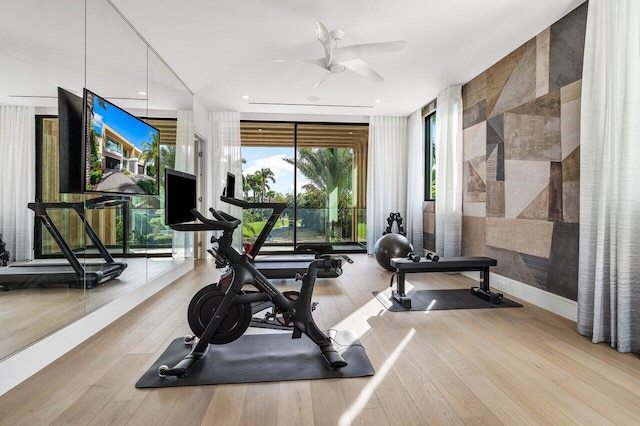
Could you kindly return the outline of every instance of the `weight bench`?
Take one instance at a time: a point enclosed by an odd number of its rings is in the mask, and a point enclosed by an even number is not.
[[[471,294],[489,301],[494,304],[499,304],[503,297],[502,293],[497,293],[491,292],[489,285],[490,267],[498,265],[495,259],[484,257],[451,257],[449,258],[440,258],[437,262],[431,259],[421,258],[417,262],[411,258],[392,258],[389,264],[397,270],[394,274],[397,278],[397,289],[392,291],[392,297],[406,309],[411,309],[411,298],[405,294],[405,274],[412,273],[447,272],[480,271],[480,287],[471,287]]]

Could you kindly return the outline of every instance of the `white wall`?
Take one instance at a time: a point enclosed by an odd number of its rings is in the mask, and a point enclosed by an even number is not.
[[[193,100],[194,127],[194,132],[201,137],[206,140],[210,140],[209,132],[210,128],[208,115],[208,111],[204,105],[199,99],[197,95],[193,95]]]

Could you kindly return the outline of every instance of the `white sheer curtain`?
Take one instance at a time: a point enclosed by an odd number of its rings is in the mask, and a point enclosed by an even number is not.
[[[209,112],[209,118],[211,129],[211,138],[205,151],[205,177],[206,181],[205,204],[206,208],[213,207],[218,210],[223,210],[238,218],[242,218],[242,209],[219,201],[226,183],[227,172],[233,173],[236,177],[235,194],[241,194],[242,184],[241,144],[240,131],[240,116],[238,112]],[[239,247],[242,234],[236,230],[234,242]]]
[[[195,166],[195,153],[194,132],[193,111],[180,110],[177,114],[176,144],[175,161],[175,169],[181,171],[193,174]],[[193,256],[192,250],[193,248],[193,233],[189,232],[174,232],[172,240],[173,252],[175,257],[188,257]]]
[[[375,243],[381,236],[387,224],[386,219],[391,212],[398,212],[406,219],[407,195],[407,187],[408,121],[407,117],[372,116],[370,119],[368,149],[367,198],[367,253],[372,254]]]
[[[590,0],[588,11],[582,85],[581,124],[580,242],[578,300],[578,333],[591,336],[594,343],[608,341],[621,352],[640,352],[640,241],[637,236],[640,229],[640,45],[640,2],[636,0]]]
[[[35,201],[35,112],[33,107],[15,106],[0,106],[0,152],[2,156],[2,178],[0,186],[0,231],[7,246],[6,249],[11,252],[11,260],[31,260],[33,251],[33,239],[34,215],[27,207],[27,203]]]
[[[462,104],[461,85],[447,87],[437,97],[436,146],[436,236],[436,252],[442,257],[460,256],[461,250],[462,204],[462,179],[463,175],[462,162]]]
[[[407,172],[407,191],[406,226],[407,236],[412,243],[415,251],[422,256],[423,240],[423,214],[425,159],[425,152],[424,125],[421,110],[418,110],[408,117],[408,145]]]
[[[193,111],[188,111],[178,111],[177,120],[176,150],[175,165],[175,169],[181,171],[193,174],[195,161],[194,125],[193,116]]]

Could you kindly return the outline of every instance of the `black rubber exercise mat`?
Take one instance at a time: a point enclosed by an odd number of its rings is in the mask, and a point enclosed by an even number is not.
[[[162,378],[157,375],[158,367],[164,364],[172,366],[190,351],[190,346],[185,345],[182,338],[175,339],[160,357],[140,379],[136,384],[136,388],[146,388],[265,382],[295,380],[358,377],[375,375],[375,371],[366,354],[365,350],[356,338],[355,334],[349,331],[340,331],[334,334],[334,345],[349,365],[339,370],[333,370],[326,362],[317,346],[305,334],[299,339],[291,339],[291,333],[246,334],[235,341],[225,345],[211,345],[206,357],[197,363],[185,377],[181,378],[172,377]]]
[[[464,309],[497,308],[518,307],[522,307],[522,305],[504,297],[498,305],[471,294],[470,289],[419,290],[413,289],[407,292],[407,296],[411,298],[411,309],[406,309],[398,302],[392,298],[392,290],[389,288],[383,291],[373,293],[377,300],[380,301],[385,308],[391,311],[416,311],[439,310]]]

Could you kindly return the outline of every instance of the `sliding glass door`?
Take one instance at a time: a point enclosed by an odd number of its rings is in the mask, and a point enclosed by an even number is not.
[[[328,124],[242,122],[243,189],[245,199],[251,201],[273,201],[286,202],[289,206],[274,229],[264,246],[264,250],[292,250],[302,245],[331,245],[333,250],[361,251],[365,242],[365,194],[368,127],[361,125]],[[245,216],[245,243],[251,243],[266,221],[269,211],[262,214],[250,210]]]
[[[265,123],[243,122],[241,128],[243,169],[242,183],[244,200],[255,202],[285,202],[290,207],[285,209],[269,235],[261,251],[290,251],[294,250],[295,234],[295,213],[294,209],[295,177],[294,165],[295,149],[295,125],[291,123]],[[243,213],[243,242],[253,244],[263,228],[272,212],[272,209],[245,209]]]

